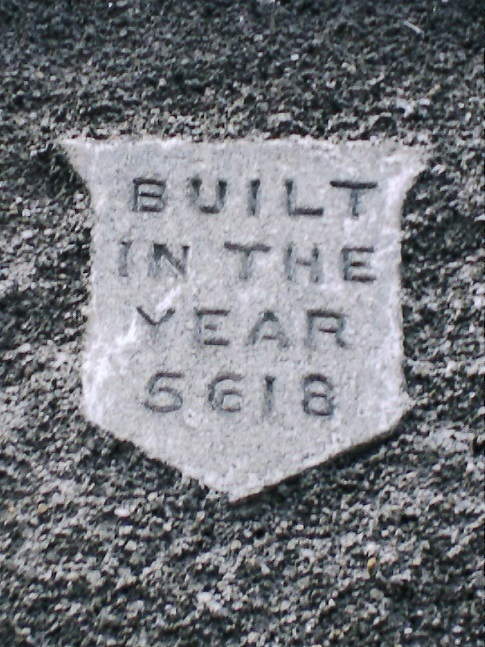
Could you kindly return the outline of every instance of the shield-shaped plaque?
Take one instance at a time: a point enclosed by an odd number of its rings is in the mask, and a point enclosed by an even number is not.
[[[404,196],[422,167],[421,153],[393,142],[333,144],[305,139],[208,143],[146,138],[97,142],[82,138],[61,142],[89,189],[96,220],[92,238],[91,302],[83,366],[84,409],[89,419],[107,430],[236,500],[390,431],[409,406],[401,369],[403,356],[400,293],[400,218]]]

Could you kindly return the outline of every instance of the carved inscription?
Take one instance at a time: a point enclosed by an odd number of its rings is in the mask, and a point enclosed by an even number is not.
[[[137,306],[136,310],[149,326],[156,328],[158,328],[161,324],[167,322],[175,314],[175,310],[172,308],[169,309],[157,320],[150,316],[141,306]]]
[[[246,331],[242,325],[238,337],[231,339],[224,329],[234,316],[230,309],[199,308],[194,310],[193,339],[194,343],[199,346],[229,346],[241,339],[245,340],[245,346],[256,347],[267,342],[273,342],[276,348],[283,349],[293,345],[312,350],[318,349],[318,338],[322,335],[331,335],[336,345],[343,349],[349,349],[350,345],[345,340],[346,315],[322,308],[294,314],[299,324],[300,335],[290,340],[288,329],[289,322],[273,311],[266,311],[259,313]],[[175,308],[170,308],[160,315],[157,319],[146,312],[142,306],[137,306],[136,311],[149,327],[157,328],[171,319],[178,314]]]
[[[132,241],[121,240],[120,242],[118,260],[118,270],[119,276],[124,277],[128,277],[128,256],[132,243]]]
[[[223,337],[220,331],[220,327],[221,321],[229,315],[229,311],[222,309],[200,309],[195,311],[196,321],[196,339],[199,344],[209,346],[227,346],[231,343],[228,339]]]
[[[241,391],[238,387],[238,383],[244,379],[241,375],[228,373],[219,375],[209,384],[208,391],[208,399],[213,409],[218,412],[225,413],[236,413],[241,412],[243,396]]]
[[[314,283],[320,283],[323,279],[323,263],[321,253],[318,246],[314,245],[309,256],[305,258],[298,256],[297,251],[294,245],[290,244],[287,248],[285,253],[284,264],[287,281],[295,281],[298,267],[309,268],[309,280]]]
[[[289,346],[289,340],[276,314],[271,311],[265,311],[252,328],[248,336],[247,344],[253,346],[263,341],[275,341],[280,348],[285,348]]]
[[[371,189],[377,188],[377,182],[370,182],[333,180],[329,183],[335,188],[346,189],[350,191],[351,211],[352,218],[358,218],[360,214],[359,207],[359,198],[362,192]]]
[[[224,207],[227,189],[227,182],[223,180],[216,180],[216,196],[213,204],[208,204],[202,203],[200,194],[201,192],[202,180],[199,178],[193,178],[190,182],[192,190],[194,203],[195,203],[200,211],[205,214],[219,214]]]
[[[287,180],[285,184],[287,196],[287,210],[289,215],[293,217],[305,216],[316,217],[322,217],[324,212],[323,207],[297,206],[296,203],[296,188],[294,180]]]
[[[248,206],[249,214],[253,216],[258,215],[260,206],[260,186],[261,184],[259,179],[250,181],[249,202]]]
[[[135,211],[162,212],[166,202],[166,181],[152,178],[134,178],[133,183],[133,207]],[[199,176],[188,179],[190,197],[192,201],[202,214],[220,214],[225,205],[229,185],[225,179],[215,179],[213,202],[205,202],[201,196],[203,183]],[[286,195],[286,202],[287,214],[292,217],[322,217],[324,213],[324,206],[310,206],[305,201],[298,205],[296,183],[292,178],[284,181],[284,188]],[[358,218],[360,214],[360,197],[364,192],[377,188],[379,183],[372,181],[336,180],[331,180],[330,184],[333,188],[349,190],[351,212],[352,218]],[[261,204],[261,179],[254,179],[249,182],[248,199],[248,213],[254,216],[259,213]]]
[[[176,256],[174,252],[172,252],[166,244],[153,243],[153,247],[150,260],[149,271],[153,276],[160,276],[161,272],[162,261],[165,261],[164,265],[169,267],[175,275],[179,274],[185,277],[187,270],[187,264],[189,252],[189,246],[185,245],[182,245],[180,255]]]
[[[254,257],[257,252],[266,253],[272,250],[270,246],[260,243],[250,245],[246,245],[230,242],[225,242],[224,246],[226,250],[233,252],[239,253],[241,262],[239,274],[239,278],[244,281],[248,280],[250,278],[252,271]]]
[[[325,333],[329,333],[335,335],[335,340],[338,346],[342,348],[348,348],[348,344],[344,340],[343,335],[346,317],[343,314],[325,310],[311,310],[307,312],[307,332],[306,345],[311,349],[315,348],[316,344],[315,338],[316,332]]]
[[[371,257],[375,251],[374,246],[364,246],[360,247],[346,247],[342,250],[343,268],[343,276],[346,281],[355,281],[365,283],[375,281],[376,277],[373,272],[371,265]]]
[[[306,414],[317,416],[332,416],[334,409],[333,388],[329,379],[321,374],[313,374],[306,376],[303,380],[303,409]]]
[[[245,402],[244,387],[245,376],[229,372],[221,372],[210,381],[207,386],[207,402],[215,412],[225,414],[235,414],[244,413]],[[157,372],[149,380],[146,387],[148,396],[144,404],[151,412],[164,414],[178,411],[183,407],[184,398],[181,383],[185,376],[178,372]],[[302,395],[301,403],[304,413],[309,416],[332,416],[334,409],[334,388],[330,379],[320,374],[310,374],[303,378],[301,387]],[[262,386],[261,411],[262,419],[270,416],[274,411],[277,405],[275,391],[276,378],[268,375],[264,379]]]
[[[342,283],[370,284],[378,280],[371,262],[377,248],[373,245],[346,245],[340,249],[340,259],[329,258],[321,244],[302,244],[291,241],[279,249],[264,241],[249,242],[228,238],[221,246],[221,258],[226,252],[228,272],[232,266],[238,281],[256,283],[265,273],[265,259],[276,253],[280,259],[281,280],[290,284],[325,285],[325,264],[338,262]],[[246,330],[242,327],[239,337],[244,336],[246,347],[254,349],[271,347],[281,352],[296,344],[310,352],[326,347],[327,339],[333,339],[336,348],[348,353],[352,346],[346,336],[348,313],[321,306],[301,312],[300,337],[291,339],[287,322],[272,308],[261,311]],[[191,274],[191,246],[177,241],[147,241],[147,276],[163,285],[167,279],[186,280]],[[232,347],[238,340],[230,336],[231,309],[224,307],[196,307],[193,311],[193,343],[209,352]],[[184,401],[185,373],[175,370],[159,370],[147,381],[145,406],[155,414],[172,414],[182,409]],[[207,383],[207,402],[213,411],[222,415],[243,413],[246,406],[244,391],[245,374],[221,371]],[[334,385],[331,378],[323,373],[311,373],[301,378],[301,407],[306,416],[329,418],[335,411]],[[187,179],[190,199],[200,215],[222,216],[229,196],[227,181],[216,177],[203,191],[203,181],[196,175]],[[161,212],[169,199],[166,180],[134,178],[134,211]],[[287,178],[281,186],[285,196],[286,213],[281,216],[292,218],[325,218],[325,206],[315,206],[313,197],[303,194],[298,202],[296,182]],[[330,180],[330,187],[350,191],[351,218],[357,219],[361,215],[359,198],[363,192],[378,188],[377,182],[362,181]],[[260,411],[263,419],[272,415],[278,408],[278,381],[274,375],[267,374],[261,384]],[[261,180],[257,177],[247,183],[247,215],[257,218],[264,204],[264,193]],[[169,308],[155,317],[138,304],[135,310],[149,328],[158,331],[162,325],[179,316],[176,308]],[[126,279],[135,268],[131,256],[133,241],[122,238],[119,243],[118,260],[118,275]],[[213,186],[213,201],[207,201]]]
[[[277,250],[264,243],[244,244],[226,240],[220,248],[232,253],[234,257],[237,277],[242,281],[258,278],[256,268],[263,254],[275,253],[280,256],[281,277],[289,282],[313,283],[317,284],[324,283],[324,256],[319,246],[313,245],[307,257],[298,256],[298,252],[294,243],[289,243],[287,247],[281,250]],[[182,278],[188,275],[190,263],[190,245],[181,245],[177,251],[175,246],[170,248],[168,244],[150,241],[147,245],[147,260],[146,271],[149,277],[162,280],[168,276]],[[375,246],[349,246],[341,249],[341,276],[344,281],[371,282],[377,279],[372,266],[372,257],[376,251]],[[130,276],[132,241],[120,240],[118,254],[118,274],[121,278]]]
[[[134,211],[159,212],[163,211],[164,201],[164,197],[166,185],[165,181],[154,179],[135,178],[133,181],[134,193]]]
[[[421,152],[394,142],[351,142],[338,144],[310,139],[201,142],[150,137],[96,141],[79,137],[61,143],[89,188],[95,213],[92,241],[91,300],[82,369],[84,410],[89,420],[214,489],[227,492],[234,501],[376,438],[395,426],[409,406],[401,368],[403,358],[400,301],[400,210],[407,191],[423,166]]]
[[[147,399],[145,402],[145,406],[152,411],[158,413],[169,413],[181,409],[183,402],[183,398],[181,393],[174,385],[185,376],[181,373],[177,372],[156,372],[150,379],[147,385]]]
[[[275,404],[275,386],[276,378],[272,376],[265,376],[264,381],[264,396],[262,414],[265,418],[271,415],[274,410]]]

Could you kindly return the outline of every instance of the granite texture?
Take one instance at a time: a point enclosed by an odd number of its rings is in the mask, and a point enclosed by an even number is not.
[[[89,188],[96,222],[92,235],[91,302],[82,372],[84,410],[88,418],[121,439],[132,441],[152,457],[161,459],[211,487],[228,493],[231,500],[245,497],[392,430],[411,403],[403,385],[402,365],[403,357],[400,294],[400,220],[405,194],[423,165],[424,151],[391,143],[350,142],[340,146],[308,139],[233,142],[201,144],[179,139],[120,140],[102,143],[87,139],[63,140],[62,145]]]
[[[483,415],[479,358],[483,348],[481,318],[481,140],[482,52],[481,3],[464,0],[365,1],[287,0],[276,3],[144,0],[101,2],[0,0],[2,80],[0,84],[1,409],[0,440],[0,645],[22,646],[295,645],[476,646],[482,644]],[[297,135],[329,140],[384,139],[431,149],[430,160],[404,203],[401,276],[406,383],[415,405],[389,441],[322,467],[316,467],[242,503],[233,504],[85,420],[81,412],[80,360],[85,336],[90,270],[90,239],[94,217],[87,190],[56,143],[59,137],[88,136],[100,140],[121,134],[217,141],[245,137],[280,138]]]

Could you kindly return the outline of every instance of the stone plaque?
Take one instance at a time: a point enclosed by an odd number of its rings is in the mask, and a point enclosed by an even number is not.
[[[89,186],[96,222],[92,237],[92,293],[83,368],[84,408],[89,419],[122,439],[130,440],[147,452],[237,500],[389,431],[410,405],[400,368],[403,356],[400,299],[400,220],[403,198],[422,167],[421,153],[392,142],[332,144],[304,139],[207,143],[147,138],[104,142],[76,139],[61,142],[71,161]]]

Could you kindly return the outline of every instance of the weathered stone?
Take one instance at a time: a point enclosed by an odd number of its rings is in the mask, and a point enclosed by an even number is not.
[[[90,189],[96,222],[93,234],[92,293],[83,371],[84,405],[89,419],[117,435],[237,500],[391,430],[410,403],[403,387],[399,267],[400,259],[400,215],[404,196],[422,167],[421,153],[392,142],[334,144],[300,139],[265,142],[194,143],[178,140],[146,139],[138,141],[120,140],[103,143],[80,139],[61,142]]]

